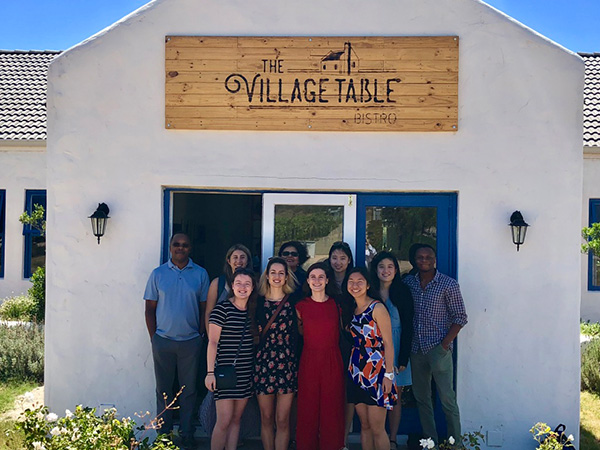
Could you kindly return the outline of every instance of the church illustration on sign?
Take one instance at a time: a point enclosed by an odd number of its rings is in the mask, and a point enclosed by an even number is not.
[[[352,71],[358,70],[359,66],[359,59],[350,42],[344,42],[344,50],[338,51],[330,51],[326,56],[322,58],[320,68],[322,73],[343,74],[351,75]]]

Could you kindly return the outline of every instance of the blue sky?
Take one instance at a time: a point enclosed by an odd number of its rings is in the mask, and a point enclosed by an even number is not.
[[[63,50],[79,42],[101,30],[146,3],[148,0],[0,0],[0,10],[4,19],[0,31],[0,49],[13,50],[17,49],[26,50]],[[488,3],[520,21],[549,38],[574,51],[583,52],[600,52],[600,0],[489,0]]]

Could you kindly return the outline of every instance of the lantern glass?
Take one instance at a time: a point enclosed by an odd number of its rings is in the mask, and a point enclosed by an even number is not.
[[[102,237],[104,235],[107,221],[107,217],[93,217],[92,215],[91,220],[92,228],[94,236],[98,237]]]
[[[522,245],[524,242],[527,230],[527,226],[525,225],[511,225],[512,237],[513,243],[517,245]]]

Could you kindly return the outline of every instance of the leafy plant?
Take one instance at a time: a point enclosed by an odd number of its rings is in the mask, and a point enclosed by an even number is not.
[[[600,395],[600,339],[593,339],[583,348],[581,359],[581,388],[595,393]]]
[[[538,421],[530,430],[530,432],[539,445],[536,450],[562,450],[566,448],[574,448],[572,443],[574,440],[573,434],[567,437],[562,433],[560,434],[552,430],[547,424]]]
[[[66,449],[89,450],[105,450],[109,449],[124,450],[176,450],[177,448],[168,436],[160,435],[152,444],[148,436],[144,436],[146,430],[153,428],[152,423],[156,424],[156,420],[152,421],[150,427],[143,426],[137,427],[134,421],[129,418],[118,418],[116,409],[111,408],[98,415],[95,408],[76,406],[74,413],[66,409],[64,418],[52,413],[44,406],[40,406],[33,409],[26,409],[21,418],[15,425],[16,430],[22,432],[27,450],[62,450]]]
[[[580,331],[583,335],[596,337],[600,336],[600,323],[597,322],[591,323],[589,319],[588,321],[581,321],[580,324]]]
[[[5,381],[18,380],[22,381],[27,380],[43,382],[44,370],[44,335],[43,328],[35,324],[26,324],[11,326],[3,324],[0,327],[0,381]]]
[[[0,319],[12,321],[30,321],[34,313],[35,307],[33,299],[26,295],[20,295],[18,296],[10,297],[4,300],[0,307]]]
[[[29,225],[33,228],[38,230],[43,237],[46,233],[46,227],[45,210],[43,206],[35,203],[32,213],[30,214],[27,212],[22,213],[20,217],[19,216],[19,221],[25,225]]]
[[[32,319],[39,323],[44,322],[45,318],[45,288],[46,284],[45,279],[45,267],[38,267],[29,280],[34,284],[28,291],[29,296],[33,302]]]

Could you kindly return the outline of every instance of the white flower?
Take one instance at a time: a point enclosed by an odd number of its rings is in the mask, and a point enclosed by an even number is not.
[[[73,417],[73,413],[68,409],[66,409],[65,412],[65,416],[68,420],[69,419]]]
[[[419,442],[422,448],[432,449],[436,446],[435,445],[434,441],[430,438],[426,439],[421,439]]]
[[[567,441],[574,441],[574,436],[571,434],[570,434],[567,439],[569,440]]]
[[[58,428],[60,427],[55,427],[51,429],[50,434],[55,437],[61,434],[61,429]]]
[[[46,421],[51,422],[55,422],[59,419],[58,418],[57,414],[53,413],[49,413],[46,417]]]
[[[34,450],[46,450],[46,448],[41,442],[37,441],[36,441],[32,443],[32,445]]]
[[[34,397],[33,393],[29,392],[25,392],[27,393],[23,394],[23,399],[28,402],[31,403],[34,401]]]
[[[455,443],[455,438],[454,440],[453,436],[451,436],[448,438],[448,442],[452,445],[456,444]]]

